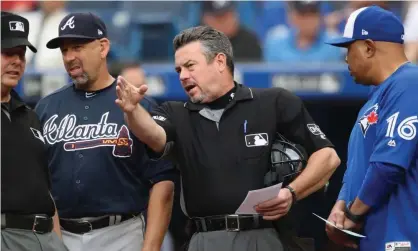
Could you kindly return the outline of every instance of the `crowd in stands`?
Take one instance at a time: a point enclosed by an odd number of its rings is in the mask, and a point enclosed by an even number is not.
[[[405,42],[408,55],[413,62],[418,58],[418,2],[352,1],[343,2],[313,1],[287,2],[283,1],[164,1],[66,1],[2,1],[2,10],[18,12],[30,20],[31,29],[30,39],[39,50],[35,57],[32,52],[28,52],[28,65],[37,70],[52,70],[61,67],[61,53],[57,50],[49,50],[43,45],[58,34],[57,24],[68,12],[93,12],[105,20],[112,46],[108,61],[112,64],[123,62],[171,62],[173,58],[172,40],[176,33],[185,28],[201,24],[212,26],[228,35],[234,48],[234,57],[237,62],[313,62],[331,62],[344,60],[345,51],[334,48],[323,43],[327,38],[343,33],[343,29],[347,16],[353,9],[374,4],[379,5],[396,13],[405,22]]]
[[[14,12],[23,16],[29,20],[31,29],[29,39],[38,50],[37,54],[27,51],[27,68],[37,71],[46,71],[63,70],[62,56],[59,49],[52,50],[46,48],[46,42],[58,35],[58,24],[69,12],[91,12],[102,18],[106,24],[111,45],[111,51],[108,59],[112,75],[122,75],[129,81],[137,85],[144,84],[146,74],[140,65],[145,63],[172,63],[174,58],[172,40],[179,31],[189,27],[203,24],[211,26],[223,32],[229,37],[233,46],[234,60],[239,63],[282,63],[343,62],[345,58],[345,49],[340,49],[324,44],[325,39],[342,34],[348,15],[355,9],[370,5],[378,5],[393,12],[403,21],[405,28],[405,49],[410,61],[418,62],[418,1],[300,1],[296,2],[274,1],[121,1],[31,1],[1,1],[1,10]],[[184,232],[174,230],[184,226],[185,219],[178,204],[174,208],[172,223],[170,232],[177,246],[181,246],[187,237]],[[157,81],[150,85],[150,93],[159,93],[165,87]],[[164,250],[173,250],[168,247]]]

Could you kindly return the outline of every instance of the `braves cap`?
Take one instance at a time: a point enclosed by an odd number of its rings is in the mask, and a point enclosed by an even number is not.
[[[371,6],[358,9],[350,15],[345,26],[343,37],[331,39],[325,43],[339,47],[344,47],[357,40],[363,40],[370,39],[374,41],[382,41],[403,44],[404,42],[404,28],[402,22],[391,12],[377,6]]]
[[[89,12],[90,13],[71,13],[64,17],[60,23],[58,29],[59,36],[55,38],[50,40],[47,44],[47,48],[54,49],[60,47],[61,39],[77,39],[94,40],[103,38],[107,37],[107,33],[106,26],[100,18],[93,14]]]
[[[28,39],[29,31],[29,23],[27,19],[21,16],[12,13],[1,11],[1,49],[6,49],[21,46],[28,46],[32,51],[36,53],[37,49],[30,43]]]

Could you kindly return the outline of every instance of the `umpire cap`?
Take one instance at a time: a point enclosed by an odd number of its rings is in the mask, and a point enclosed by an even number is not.
[[[63,39],[75,39],[94,40],[103,38],[107,36],[107,31],[105,23],[101,19],[95,15],[89,12],[90,13],[71,13],[64,17],[60,23],[58,29],[59,36],[49,41],[46,46],[50,49],[54,49],[60,47],[60,44]]]
[[[29,23],[27,19],[21,16],[12,13],[1,11],[1,49],[6,49],[21,46],[28,46],[35,54],[38,50],[30,43],[28,39],[29,31]]]

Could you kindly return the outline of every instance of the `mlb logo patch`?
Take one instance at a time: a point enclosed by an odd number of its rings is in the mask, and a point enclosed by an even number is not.
[[[245,142],[247,147],[255,147],[264,146],[268,146],[269,142],[267,133],[255,133],[257,134],[253,134],[245,135]]]
[[[9,23],[9,27],[11,31],[18,31],[25,32],[24,27],[24,23],[19,21],[10,21]]]

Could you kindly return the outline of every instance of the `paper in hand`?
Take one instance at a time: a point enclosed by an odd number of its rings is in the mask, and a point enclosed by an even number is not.
[[[343,232],[352,236],[361,238],[365,238],[366,236],[353,232],[352,231],[339,228],[333,223],[325,219],[314,213],[312,214],[324,221],[328,224],[338,229]]]
[[[254,208],[254,207],[262,202],[264,202],[274,198],[278,195],[280,190],[282,186],[282,183],[276,185],[256,190],[249,191],[246,197],[240,206],[236,211],[236,214],[258,214]]]

